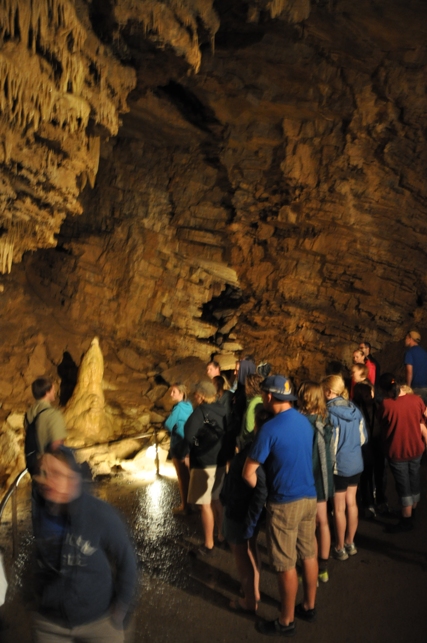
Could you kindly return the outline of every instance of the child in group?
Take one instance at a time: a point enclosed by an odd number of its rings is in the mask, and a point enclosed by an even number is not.
[[[228,542],[235,559],[243,593],[243,598],[232,601],[229,606],[231,610],[255,613],[260,599],[259,581],[260,563],[259,553],[256,544],[259,528],[260,518],[268,495],[265,471],[261,465],[257,471],[257,484],[255,488],[249,487],[242,478],[243,468],[253,442],[249,440],[241,451],[235,455],[225,479],[220,498],[224,508],[223,533],[225,538]],[[255,409],[255,424],[253,437],[265,422],[273,417],[260,403]]]

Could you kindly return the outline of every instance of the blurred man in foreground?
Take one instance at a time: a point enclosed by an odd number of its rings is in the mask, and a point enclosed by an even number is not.
[[[134,599],[137,576],[137,567],[134,551],[124,524],[113,508],[83,490],[80,469],[71,450],[61,444],[57,450],[44,454],[41,461],[40,475],[35,476],[38,488],[36,493],[33,520],[37,556],[36,593],[38,600],[37,612],[34,618],[34,640],[38,643],[64,643],[83,642],[124,643],[123,623]]]

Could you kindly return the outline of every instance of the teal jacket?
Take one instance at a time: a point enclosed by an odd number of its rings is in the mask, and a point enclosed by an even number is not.
[[[171,434],[171,448],[177,445],[184,437],[184,427],[187,420],[193,411],[192,404],[188,401],[181,401],[174,406],[170,415],[165,421],[165,427]]]

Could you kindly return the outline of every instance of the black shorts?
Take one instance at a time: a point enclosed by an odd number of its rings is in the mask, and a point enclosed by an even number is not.
[[[361,473],[348,477],[336,475],[334,474],[333,478],[334,482],[334,488],[335,492],[339,492],[346,491],[349,486],[357,486],[361,477]]]

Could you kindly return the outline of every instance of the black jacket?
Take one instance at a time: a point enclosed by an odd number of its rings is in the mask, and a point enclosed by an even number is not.
[[[187,443],[187,448],[190,454],[190,468],[202,469],[213,466],[225,466],[227,458],[225,447],[226,419],[227,409],[218,402],[214,402],[210,404],[205,403],[196,407],[188,419],[185,425],[184,430],[185,439]],[[205,420],[212,421],[216,424],[220,437],[207,451],[203,447],[203,440],[200,436],[206,429]],[[196,446],[198,441],[201,446]]]

